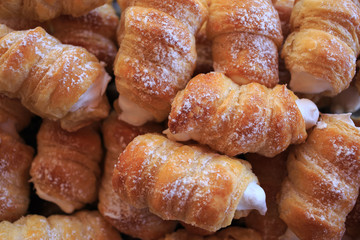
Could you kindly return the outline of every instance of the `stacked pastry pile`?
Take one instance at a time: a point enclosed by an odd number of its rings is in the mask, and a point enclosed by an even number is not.
[[[117,0],[122,12],[119,19],[110,1],[102,0],[0,1],[0,239],[155,239],[196,239],[203,240],[238,239],[358,239],[360,226],[360,132],[348,114],[333,114],[356,111],[360,106],[360,75],[356,77],[356,60],[360,52],[360,2],[348,0]],[[108,100],[114,101],[112,111]]]

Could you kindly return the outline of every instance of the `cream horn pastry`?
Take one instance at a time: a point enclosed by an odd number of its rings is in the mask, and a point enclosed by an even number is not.
[[[216,72],[222,72],[235,82],[241,85],[253,82],[260,83],[268,87],[273,87],[279,82],[278,69],[278,51],[280,48],[283,40],[279,16],[272,3],[268,0],[212,0],[209,11],[209,18],[207,26],[207,34],[212,43],[212,54],[214,63],[213,65]]]
[[[38,196],[43,199],[57,204],[65,213],[72,213],[74,210],[82,208],[86,204],[94,202],[97,198],[97,194],[100,177],[100,168],[99,164],[102,158],[102,148],[100,135],[90,126],[81,129],[75,132],[68,132],[62,129],[57,122],[53,122],[48,120],[44,120],[37,135],[38,152],[31,166],[30,175]]]
[[[320,120],[309,136],[305,143],[292,148],[289,154],[287,164],[288,175],[283,182],[279,202],[279,209],[280,217],[287,225],[290,231],[300,239],[341,239],[345,232],[345,223],[346,217],[354,206],[359,193],[360,181],[360,133],[359,129],[355,127],[348,114],[340,115],[329,115],[321,115]]]
[[[134,125],[139,126],[150,120],[162,121],[166,119],[170,111],[172,101],[178,91],[183,89],[192,76],[196,62],[196,56],[195,34],[207,17],[207,7],[206,2],[199,0],[184,1],[168,0],[155,1],[124,1],[128,7],[123,12],[118,28],[117,34],[120,47],[115,60],[114,71],[116,78],[116,86],[120,96],[118,103],[121,110],[120,119]],[[132,121],[133,111],[128,109],[136,109],[143,121]]]
[[[46,28],[49,33],[65,44],[69,44],[83,47],[96,56],[102,62],[106,63],[106,68],[109,72],[113,70],[113,65],[117,51],[116,40],[116,28],[119,20],[111,4],[105,4],[79,17],[73,17],[68,15],[59,17],[47,22],[46,23]]]
[[[11,223],[6,221],[0,222],[0,238],[3,240],[26,239],[37,239],[58,240],[56,239],[71,240],[73,239],[82,240],[96,239],[101,240],[120,240],[122,239],[119,233],[106,222],[97,211],[82,211],[70,216],[62,215],[53,215],[47,218],[39,215],[28,215],[13,223]]]
[[[260,240],[262,239],[260,234],[252,229],[237,227],[228,227],[230,228],[223,229],[213,234],[214,235],[204,237],[197,235],[192,234],[183,229],[181,229],[173,233],[166,235],[165,238],[161,239],[162,240],[217,240]]]
[[[286,175],[286,162],[288,154],[288,151],[284,151],[273,158],[269,158],[256,154],[246,154],[246,158],[252,166],[252,169],[258,178],[261,186],[264,190],[266,195],[267,211],[264,216],[260,215],[257,211],[252,211],[246,218],[246,226],[258,231],[260,233],[263,240],[278,240],[278,238],[284,234],[287,228],[286,224],[280,219],[278,209],[277,196],[281,189],[282,182]]]
[[[166,220],[177,220],[210,231],[215,231],[231,224],[232,219],[246,216],[252,209],[256,209],[264,215],[266,211],[265,193],[258,183],[257,177],[252,173],[250,164],[243,160],[233,159],[223,155],[219,155],[199,146],[187,146],[172,141],[160,135],[152,134],[145,134],[135,138],[120,155],[114,170],[112,182],[114,190],[118,193],[121,199],[138,208],[148,207],[151,212]]]
[[[42,28],[38,27],[34,29],[25,31],[14,31],[0,38],[0,93],[4,94],[9,97],[14,97],[19,98],[24,106],[34,113],[44,118],[55,120],[60,120],[62,128],[70,131],[74,131],[95,121],[104,118],[108,115],[109,105],[104,94],[107,84],[110,79],[104,68],[102,63],[97,60],[95,56],[91,54],[82,48],[63,44],[48,34]]]
[[[201,74],[192,79],[184,90],[178,93],[173,102],[168,124],[169,128],[166,132],[170,138],[180,141],[195,140],[202,144],[207,144],[213,149],[231,156],[243,153],[254,152],[269,157],[273,157],[286,149],[289,145],[304,142],[307,136],[306,130],[316,123],[319,113],[315,104],[306,99],[298,99],[293,92],[289,90],[283,85],[278,85],[273,90],[257,83],[240,86],[233,82],[222,73],[210,73],[205,75]]]
[[[79,0],[75,1],[71,0],[54,0],[50,1],[36,0],[14,0],[10,1],[1,1],[0,6],[0,16],[7,18],[16,17],[22,18],[26,18],[31,20],[44,21],[49,20],[61,15],[65,15],[80,16],[85,14],[91,11],[91,10],[104,4],[108,1],[106,0]]]
[[[126,202],[121,200],[112,187],[112,174],[119,155],[124,150],[128,143],[132,141],[137,135],[143,134],[149,132],[160,132],[162,128],[158,125],[149,123],[140,127],[135,127],[117,119],[117,115],[114,111],[104,122],[102,126],[102,131],[104,139],[104,143],[107,151],[106,154],[104,170],[102,180],[99,191],[99,202],[98,207],[99,211],[105,219],[121,232],[136,238],[147,240],[158,239],[168,233],[173,232],[176,226],[176,221],[166,221],[155,215],[149,212],[148,208],[139,209],[132,206]]]
[[[355,74],[355,63],[360,50],[359,43],[360,30],[358,27],[360,23],[360,9],[350,0],[339,1],[333,0],[300,0],[295,2],[290,21],[292,32],[286,40],[282,52],[282,57],[284,58],[286,66],[291,73],[290,87],[293,91],[308,94],[319,94],[333,97],[348,87]]]

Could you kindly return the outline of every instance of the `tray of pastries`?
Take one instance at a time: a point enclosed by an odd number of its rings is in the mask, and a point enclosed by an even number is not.
[[[360,52],[360,2],[355,0],[57,0],[0,0],[0,240],[26,239],[165,240],[356,240],[360,237],[360,80],[358,57]]]

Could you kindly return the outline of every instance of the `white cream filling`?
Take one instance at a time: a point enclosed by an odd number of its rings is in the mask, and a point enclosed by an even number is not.
[[[230,79],[231,79],[236,83],[239,85],[244,85],[250,83],[250,81],[246,78],[245,78],[240,75],[232,74],[230,74],[228,75]]]
[[[140,126],[144,124],[149,121],[154,121],[155,119],[153,115],[148,111],[138,105],[132,101],[125,97],[120,95],[118,99],[118,104],[122,111],[120,115],[119,114],[119,119],[125,122],[134,126]]]
[[[172,134],[169,129],[167,129],[163,131],[163,134],[165,134],[169,140],[176,141],[185,142],[183,141],[188,141],[192,139],[191,135],[187,133],[182,133]]]
[[[333,98],[332,111],[336,113],[353,112],[354,112],[360,109],[360,95],[356,87],[352,86],[351,86]]]
[[[315,103],[308,99],[303,98],[305,99],[300,99],[296,100],[296,103],[302,115],[305,122],[306,128],[307,129],[308,129],[316,125],[317,122],[319,117],[319,111]]]
[[[75,208],[73,204],[67,203],[67,202],[53,197],[47,194],[38,188],[36,188],[36,192],[39,197],[47,201],[52,202],[59,206],[64,212],[69,214],[73,212],[74,212]]]
[[[325,91],[329,91],[333,90],[333,88],[329,82],[321,78],[318,78],[306,72],[299,71],[291,71],[291,80],[289,84],[289,86],[293,91],[298,92],[310,94],[316,94],[321,93]]]
[[[74,112],[81,108],[86,107],[91,109],[96,107],[102,99],[102,96],[105,92],[106,88],[108,84],[111,79],[111,78],[105,71],[105,74],[99,76],[94,82],[87,90],[84,94],[82,94],[76,103],[70,108],[69,112]]]
[[[286,233],[285,231],[284,235],[280,236],[279,239],[280,240],[301,240],[289,229],[291,228],[287,228]]]
[[[242,198],[241,198],[236,210],[239,211],[246,210],[250,210],[254,209],[258,210],[261,215],[265,215],[266,211],[267,211],[266,200],[266,196],[264,190],[254,181],[249,184],[243,194]]]

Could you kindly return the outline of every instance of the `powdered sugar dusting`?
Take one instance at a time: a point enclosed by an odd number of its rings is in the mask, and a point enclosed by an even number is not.
[[[210,146],[214,149],[232,156],[243,153],[250,152],[259,152],[266,155],[273,156],[287,148],[290,143],[294,143],[299,141],[303,141],[306,133],[304,124],[298,124],[303,122],[301,114],[295,103],[290,92],[283,86],[279,86],[274,89],[268,89],[261,85],[255,83],[243,86],[239,86],[221,74],[210,73],[209,75],[200,76],[191,80],[184,91],[176,97],[173,104],[172,111],[170,115],[169,126],[171,133],[176,134],[186,134],[195,138],[194,140]],[[281,110],[273,110],[278,106],[283,106]]]

